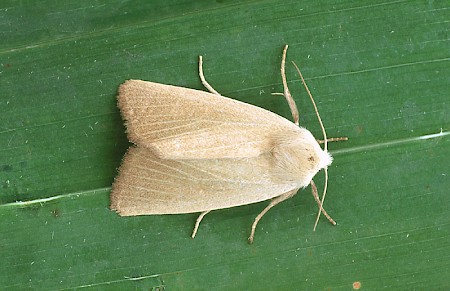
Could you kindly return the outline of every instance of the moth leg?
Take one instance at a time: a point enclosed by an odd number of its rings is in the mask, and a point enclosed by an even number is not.
[[[251,244],[253,243],[256,227],[260,219],[273,207],[279,203],[293,196],[297,193],[298,189],[294,189],[281,195],[271,200],[270,204],[256,217],[253,224],[251,229],[251,233],[248,239],[249,243]]]
[[[294,124],[299,125],[299,114],[295,101],[292,96],[288,87],[286,78],[285,69],[285,64],[288,45],[285,45],[282,56],[281,67],[281,74],[283,86],[283,93],[273,93],[273,95],[283,95],[287,101],[290,108],[293,119]]]
[[[339,137],[335,138],[327,138],[326,141],[327,142],[345,141],[349,140],[348,139],[348,137]],[[318,140],[316,141],[320,144],[324,144],[325,142],[325,140]]]
[[[214,89],[212,87],[206,80],[203,73],[203,67],[202,56],[199,56],[199,74],[202,84],[212,93],[221,96],[220,93],[219,93]]]
[[[198,230],[200,222],[201,222],[204,216],[210,212],[210,210],[206,211],[205,211],[200,214],[196,221],[191,237],[194,238],[195,238],[195,236]]]
[[[312,194],[314,198],[319,206],[320,209],[321,207],[321,202],[318,195],[318,190],[313,180],[312,179],[310,185],[311,183]],[[336,223],[328,214],[322,206],[322,212],[333,225],[336,225]]]

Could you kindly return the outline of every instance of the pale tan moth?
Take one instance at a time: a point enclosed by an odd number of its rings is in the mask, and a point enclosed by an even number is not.
[[[200,213],[192,233],[194,239],[203,216],[213,210],[233,207],[272,199],[268,206],[254,219],[249,240],[252,244],[258,222],[268,210],[277,204],[295,195],[299,189],[311,185],[313,195],[319,207],[315,227],[322,212],[332,224],[336,224],[323,208],[327,185],[327,168],[333,160],[327,149],[327,141],[341,140],[346,138],[328,139],[315,104],[302,75],[294,63],[315,108],[324,136],[324,150],[308,130],[299,126],[298,110],[288,88],[285,74],[286,44],[282,54],[281,73],[285,97],[293,114],[294,123],[267,110],[222,96],[204,79],[201,55],[199,59],[199,73],[202,83],[211,93],[197,90],[138,80],[128,80],[119,87],[118,103],[122,116],[126,123],[128,138],[135,145],[128,149],[112,187],[111,197],[111,209],[115,210],[122,216]],[[322,200],[312,179],[323,168],[325,172],[325,185]]]

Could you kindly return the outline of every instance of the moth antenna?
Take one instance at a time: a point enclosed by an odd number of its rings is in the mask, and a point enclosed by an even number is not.
[[[299,69],[297,65],[292,60],[292,62],[296,69],[307,92],[313,105],[321,127],[323,133],[324,139],[324,151],[327,152],[327,137],[326,132],[319,113],[317,107],[310,91]],[[327,167],[324,168],[325,176],[325,182],[322,199],[321,198],[321,203],[319,207],[319,211],[316,219],[314,227],[314,232],[315,230],[317,225],[323,208],[323,205],[327,189],[328,179],[328,174]]]
[[[312,194],[318,205],[320,205],[321,202],[318,195],[318,191],[316,186],[313,180],[311,180],[310,184],[311,186]],[[335,225],[337,224],[329,215],[325,210],[323,207],[322,212],[330,222],[331,224]]]
[[[323,195],[321,200],[321,204],[320,205],[319,210],[314,226],[313,231],[315,231],[317,225],[323,208],[324,199],[326,194],[328,181],[328,176],[327,167],[324,168],[325,176],[325,181]]]

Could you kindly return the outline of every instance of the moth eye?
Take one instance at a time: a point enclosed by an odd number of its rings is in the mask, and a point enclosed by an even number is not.
[[[308,161],[312,161],[311,162],[315,161],[315,158],[313,156],[309,156],[308,159]]]

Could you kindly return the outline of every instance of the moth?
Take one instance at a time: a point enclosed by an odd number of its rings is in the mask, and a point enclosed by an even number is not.
[[[192,234],[193,239],[204,216],[211,211],[254,203],[271,199],[269,205],[255,218],[248,241],[252,244],[258,222],[270,208],[296,194],[299,189],[311,185],[313,194],[319,208],[315,226],[322,212],[332,224],[336,224],[323,208],[327,184],[327,168],[333,161],[327,149],[327,142],[346,138],[328,139],[313,99],[298,67],[294,64],[313,103],[324,134],[324,150],[308,129],[299,126],[298,110],[288,88],[285,74],[286,44],[282,53],[281,73],[285,97],[290,107],[294,122],[261,108],[222,96],[206,81],[203,73],[202,56],[199,57],[199,75],[203,84],[210,92],[138,80],[128,80],[119,87],[118,106],[126,123],[128,139],[135,145],[130,147],[124,157],[112,187],[110,208],[123,216],[199,213]],[[317,189],[312,179],[323,168],[325,172],[325,185],[321,201]]]

